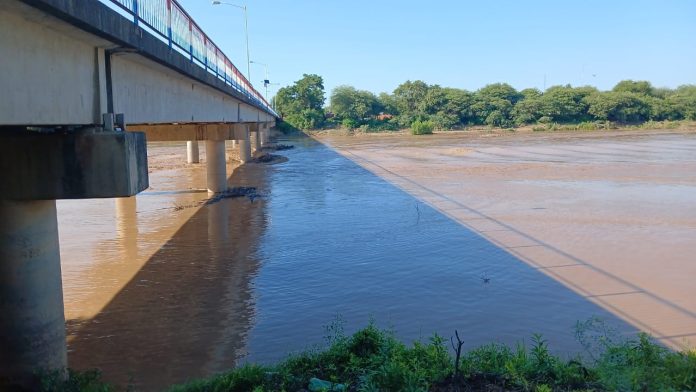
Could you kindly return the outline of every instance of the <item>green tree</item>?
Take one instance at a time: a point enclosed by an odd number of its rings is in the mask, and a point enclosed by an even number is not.
[[[679,119],[696,120],[696,85],[681,85],[673,93],[667,96],[666,101],[680,114]]]
[[[401,113],[417,113],[421,107],[422,109],[422,103],[426,98],[429,87],[425,82],[419,80],[411,82],[410,80],[403,83],[396,88],[393,93],[394,101],[397,109]]]
[[[320,127],[323,123],[325,118],[323,107],[325,100],[323,81],[322,77],[314,74],[304,74],[302,79],[298,80],[291,86],[284,87],[279,90],[274,100],[276,109],[283,119],[283,120],[300,129],[312,129]]]
[[[535,98],[539,98],[542,94],[542,93],[539,89],[535,88],[527,88],[520,91],[520,95],[521,95],[523,100]]]
[[[592,115],[601,120],[605,120],[614,121],[622,123],[633,123],[646,121],[650,118],[651,110],[649,99],[644,95],[631,92],[615,92],[611,91],[592,95],[587,97],[586,101],[589,105],[588,112]]]
[[[378,95],[378,102],[381,110],[385,113],[398,116],[399,112],[397,108],[396,102],[394,97],[387,93],[383,92]]]
[[[410,126],[412,122],[418,119],[425,120],[428,116],[424,109],[429,87],[425,82],[418,80],[416,81],[408,81],[400,85],[394,90],[393,95],[394,104],[398,112],[399,124],[406,127]]]
[[[350,86],[338,86],[332,92],[330,102],[330,109],[339,121],[348,120],[352,123],[359,125],[364,124],[369,118],[378,114],[381,106],[377,98],[373,93],[363,90],[358,90]]]
[[[522,95],[508,84],[502,83],[490,84],[482,88],[475,93],[472,109],[477,123],[482,123],[493,126],[498,126],[507,127],[513,124],[511,111],[513,107],[518,101],[522,99]]]
[[[618,83],[612,90],[614,92],[627,92],[649,96],[653,96],[656,92],[651,83],[647,81],[642,81],[624,80]]]
[[[532,95],[517,102],[514,106],[511,113],[512,118],[515,125],[531,124],[537,122],[543,115],[543,103],[540,97]]]
[[[589,95],[596,92],[585,88],[574,88],[569,85],[564,86],[555,86],[548,89],[540,98],[542,105],[541,111],[543,116],[549,117],[555,122],[563,123],[584,121],[588,119],[588,105],[584,98]]]
[[[445,96],[445,102],[442,109],[442,112],[449,116],[456,116],[458,120],[457,122],[462,125],[474,122],[474,114],[472,110],[472,106],[474,102],[474,94],[466,90],[453,88],[444,88]]]

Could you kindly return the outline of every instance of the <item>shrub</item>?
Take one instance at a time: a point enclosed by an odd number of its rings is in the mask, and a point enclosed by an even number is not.
[[[439,112],[431,116],[431,120],[436,128],[439,130],[450,130],[456,127],[459,123],[459,118],[458,116],[442,112]]]
[[[580,130],[594,130],[598,129],[597,124],[596,124],[592,122],[582,122],[577,125],[577,129]]]
[[[356,119],[348,118],[346,118],[342,120],[341,125],[345,128],[351,130],[349,129],[354,129],[358,127],[359,125],[358,121],[354,120]]]
[[[392,332],[379,329],[373,323],[349,336],[344,336],[341,324],[329,327],[326,347],[296,354],[277,364],[267,366],[248,364],[210,378],[190,381],[186,384],[173,386],[169,391],[290,391],[305,390],[311,379],[316,378],[345,386],[346,391],[444,391],[467,390],[524,391],[696,391],[696,352],[673,352],[650,340],[646,334],[632,340],[613,340],[612,333],[599,319],[578,324],[576,335],[592,360],[584,360],[579,357],[569,359],[554,355],[540,335],[533,335],[530,346],[520,343],[514,348],[499,344],[490,344],[462,353],[460,365],[455,373],[454,361],[443,338],[436,335],[428,341],[417,341],[408,346],[396,339]],[[116,389],[100,381],[98,372],[72,373],[67,381],[55,377],[46,378],[42,386],[45,391],[84,391],[109,392]]]
[[[425,121],[415,120],[411,125],[411,133],[414,135],[420,135],[433,134],[434,125],[430,120]]]
[[[281,120],[281,121],[277,122],[275,128],[284,134],[289,134],[294,133],[301,132],[300,130],[291,124],[287,122]]]

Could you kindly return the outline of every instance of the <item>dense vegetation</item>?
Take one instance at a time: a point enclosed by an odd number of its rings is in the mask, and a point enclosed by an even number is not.
[[[281,88],[276,98],[276,106],[286,122],[300,129],[311,129],[326,126],[342,126],[346,128],[378,131],[410,128],[417,120],[419,124],[431,122],[436,129],[445,130],[477,125],[507,128],[527,125],[578,124],[580,129],[597,129],[608,123],[637,124],[652,121],[696,120],[696,85],[684,85],[675,89],[655,88],[649,82],[626,80],[619,83],[610,91],[600,91],[593,87],[552,86],[545,91],[530,88],[519,91],[504,83],[490,84],[474,92],[461,89],[429,85],[422,81],[407,81],[396,88],[392,94],[383,93],[378,96],[370,92],[341,85],[332,91],[328,108],[322,108],[325,101],[322,77],[315,75],[306,75],[292,86]]]
[[[273,99],[273,103],[277,111],[286,123],[294,127],[301,129],[315,129],[321,127],[325,121],[325,112],[323,108],[325,101],[325,95],[322,77],[313,74],[309,75],[305,74],[302,79],[298,80],[291,86],[281,88]]]
[[[696,352],[672,352],[654,343],[645,335],[639,335],[638,339],[618,342],[606,335],[593,333],[604,327],[597,328],[596,319],[579,324],[578,337],[587,351],[584,358],[563,359],[550,353],[546,343],[540,336],[533,336],[530,347],[520,343],[515,349],[494,343],[455,355],[450,354],[450,343],[455,354],[462,343],[458,335],[449,341],[435,335],[427,342],[416,342],[409,347],[395,339],[392,333],[370,325],[350,336],[345,336],[340,328],[329,328],[329,343],[326,349],[309,351],[292,356],[277,365],[267,366],[248,364],[216,376],[172,387],[173,392],[199,391],[339,391],[571,391],[696,391]],[[93,373],[71,374],[71,379],[64,384],[51,379],[45,384],[46,390],[76,391],[80,390],[109,391],[111,387],[99,381],[98,377]]]

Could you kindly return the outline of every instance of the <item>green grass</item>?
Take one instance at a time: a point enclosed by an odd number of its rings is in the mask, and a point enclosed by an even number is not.
[[[485,345],[463,353],[456,373],[453,357],[450,353],[450,341],[438,336],[406,345],[395,338],[392,332],[379,329],[373,323],[349,336],[345,336],[340,327],[331,327],[327,346],[323,349],[309,350],[289,357],[276,365],[266,366],[247,364],[219,375],[170,387],[173,392],[242,391],[306,391],[311,378],[316,378],[345,386],[346,391],[529,391],[533,392],[558,391],[696,391],[696,352],[673,352],[653,342],[647,335],[641,334],[635,339],[617,343],[605,336],[593,337],[594,346],[590,347],[583,330],[579,335],[581,342],[588,349],[589,359],[575,358],[562,358],[551,353],[545,340],[539,335],[533,336],[529,345],[520,343],[514,348],[497,344]],[[46,391],[108,391],[112,389],[100,381],[97,373],[71,373],[70,381],[62,383],[55,380],[45,383]],[[593,321],[585,324],[579,323],[580,329],[594,328]]]

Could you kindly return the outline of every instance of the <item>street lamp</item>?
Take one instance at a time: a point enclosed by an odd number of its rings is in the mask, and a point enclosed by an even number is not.
[[[268,66],[267,64],[256,61],[250,61],[250,63],[261,65],[263,65],[265,69],[265,77],[263,81],[265,90],[265,99],[268,100],[268,87],[270,83],[269,79],[268,70]]]
[[[247,50],[247,78],[251,84],[250,67],[249,41],[248,26],[248,20],[247,9],[246,5],[239,5],[227,2],[217,0],[213,0],[211,5],[227,5],[242,9],[244,11],[245,23],[246,48]]]

